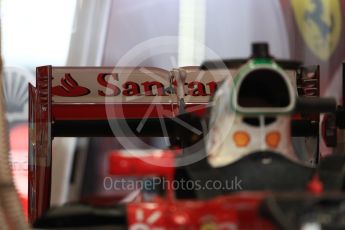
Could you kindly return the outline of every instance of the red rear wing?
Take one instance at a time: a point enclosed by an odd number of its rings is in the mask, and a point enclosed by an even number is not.
[[[167,123],[179,112],[179,98],[176,93],[180,84],[174,73],[159,68],[123,68],[101,67],[61,67],[43,66],[36,69],[36,87],[29,85],[29,120],[30,126],[29,141],[30,145],[29,162],[29,217],[32,222],[49,208],[50,200],[51,174],[52,156],[51,158],[52,138],[60,136],[109,136],[126,135],[166,136],[161,132],[157,131],[157,124],[163,120]],[[200,76],[195,72],[188,75],[182,82],[184,103],[186,110],[200,114],[204,112],[210,96],[216,89],[217,83],[221,81],[224,76]],[[111,121],[122,122],[135,130],[143,119],[147,120],[147,127],[142,128],[141,133],[116,133],[117,128],[111,128]]]

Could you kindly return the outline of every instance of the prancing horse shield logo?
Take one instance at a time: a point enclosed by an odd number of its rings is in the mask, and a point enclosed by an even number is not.
[[[341,16],[340,4],[338,0],[292,0],[292,6],[299,30],[302,35],[305,42],[311,51],[318,57],[322,60],[327,60],[331,56],[335,49],[338,43],[340,38],[342,25]]]

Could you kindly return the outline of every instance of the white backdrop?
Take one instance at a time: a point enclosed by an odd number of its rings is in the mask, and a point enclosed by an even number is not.
[[[250,53],[250,44],[255,41],[262,41],[269,42],[273,55],[280,58],[289,58],[288,36],[286,34],[286,30],[282,13],[280,9],[279,1],[273,0],[216,0],[194,1],[194,4],[204,4],[205,12],[201,11],[196,11],[196,13],[205,14],[198,17],[190,17],[189,19],[187,14],[200,5],[193,5],[189,4],[190,10],[183,8],[183,12],[181,6],[185,2],[176,0],[152,0],[148,1],[136,0],[113,0],[108,26],[103,58],[103,65],[115,65],[124,54],[137,45],[149,39],[161,36],[190,36],[190,34],[181,28],[187,23],[194,23],[194,30],[203,30],[205,34],[195,33],[190,33],[197,37],[191,38],[202,42],[216,52],[221,58],[247,57]],[[155,57],[142,64],[164,68],[170,68],[170,59],[166,57]],[[188,50],[179,50],[187,55]],[[208,57],[202,57],[203,61]],[[201,64],[199,63],[192,63],[195,65]],[[201,24],[205,28],[200,28]],[[177,53],[178,47],[175,48]]]

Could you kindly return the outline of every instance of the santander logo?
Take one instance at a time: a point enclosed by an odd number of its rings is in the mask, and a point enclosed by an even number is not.
[[[135,77],[131,78],[131,81],[126,80],[122,80],[118,73],[98,72],[93,79],[81,74],[77,75],[73,78],[71,73],[65,73],[60,79],[60,83],[52,88],[52,94],[56,96],[65,97],[80,97],[92,94],[99,97],[112,97],[121,96],[125,97],[132,96],[168,96],[172,93],[167,89],[174,88],[173,92],[177,91],[177,83],[175,79],[170,85],[167,81],[160,81],[149,77],[138,79]],[[218,87],[219,82],[212,80],[203,79],[203,80],[190,79],[184,82],[185,96],[190,96],[194,97],[203,96],[212,96]],[[79,85],[87,80],[93,83],[96,79],[95,85],[94,83],[90,89],[90,84],[87,84],[89,88]]]
[[[63,78],[61,78],[61,85],[56,86],[52,87],[52,92],[54,95],[66,97],[76,97],[88,95],[90,92],[90,90],[89,89],[82,86],[79,86],[78,82],[72,78],[72,76],[68,73],[67,72]]]

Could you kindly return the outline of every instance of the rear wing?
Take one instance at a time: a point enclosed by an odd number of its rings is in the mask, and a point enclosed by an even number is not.
[[[216,75],[212,76],[203,76],[189,75],[185,78],[182,87],[173,77],[174,73],[162,69],[154,68],[123,68],[101,67],[63,67],[43,66],[36,69],[36,87],[29,85],[29,189],[29,217],[32,222],[49,208],[50,200],[52,155],[52,141],[54,137],[107,136],[166,136],[170,134],[158,129],[163,121],[167,127],[172,126],[172,121],[179,112],[180,106],[177,95],[178,86],[184,89],[184,110],[202,115],[208,103],[210,96],[216,89],[217,83],[221,81],[223,76]]]

